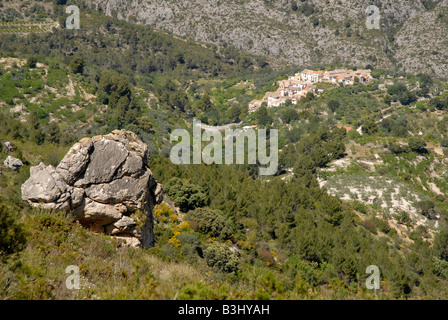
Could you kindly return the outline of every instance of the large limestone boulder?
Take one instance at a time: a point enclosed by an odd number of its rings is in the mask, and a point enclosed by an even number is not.
[[[82,139],[71,148],[56,168],[50,166],[46,166],[42,163],[30,169],[30,177],[22,186],[22,199],[28,201],[31,205],[50,209],[70,211],[81,224],[96,231],[124,237],[133,237],[139,240],[142,245],[147,248],[154,245],[153,220],[152,212],[154,205],[162,201],[163,189],[161,185],[157,183],[148,167],[150,156],[147,146],[132,132],[124,130],[116,130],[107,135]],[[135,214],[137,209],[143,214]]]

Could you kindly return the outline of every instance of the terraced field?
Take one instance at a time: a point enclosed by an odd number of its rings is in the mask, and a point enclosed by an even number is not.
[[[50,32],[54,26],[57,28],[60,25],[56,22],[52,21],[10,21],[6,22],[0,22],[0,33],[31,33]]]

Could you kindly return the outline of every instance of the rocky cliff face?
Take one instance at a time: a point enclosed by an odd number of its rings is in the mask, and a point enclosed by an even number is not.
[[[42,163],[30,169],[30,177],[22,186],[22,199],[28,201],[31,205],[50,209],[70,211],[81,224],[96,231],[114,235],[135,237],[140,240],[142,245],[147,248],[154,245],[153,220],[152,212],[154,205],[161,202],[163,194],[162,186],[156,182],[148,166],[150,155],[147,147],[134,133],[124,130],[116,130],[107,135],[82,139],[71,148],[56,168],[52,166],[46,166]],[[142,216],[136,213],[143,212]]]
[[[343,0],[200,0],[179,1],[171,0],[160,1],[154,0],[92,0],[92,7],[109,15],[132,22],[151,25],[158,29],[165,30],[197,41],[212,43],[222,47],[231,45],[248,52],[270,57],[271,62],[276,61],[298,65],[338,62],[342,64],[364,66],[368,64],[379,67],[418,73],[422,72],[445,77],[448,70],[448,55],[445,40],[448,34],[448,0],[365,0],[361,1]],[[366,28],[366,8],[373,4],[379,8],[381,30]]]

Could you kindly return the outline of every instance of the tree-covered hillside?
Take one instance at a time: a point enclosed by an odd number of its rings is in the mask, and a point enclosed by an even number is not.
[[[0,161],[12,156],[22,161],[23,166],[17,171],[7,168],[0,168],[0,297],[7,299],[420,299],[446,299],[448,279],[447,178],[448,118],[447,81],[425,75],[374,69],[372,83],[349,86],[318,84],[319,94],[307,96],[294,105],[289,101],[278,108],[262,107],[251,113],[247,112],[249,101],[277,88],[277,81],[304,69],[304,65],[274,72],[261,58],[230,49],[198,44],[142,26],[130,24],[83,7],[81,15],[85,30],[54,29],[50,32],[0,33]],[[75,141],[123,128],[135,132],[149,147],[151,155],[150,169],[165,189],[164,202],[154,208],[156,246],[150,249],[126,247],[120,239],[84,228],[73,220],[72,214],[30,207],[21,197],[21,185],[30,177],[30,167],[43,163],[56,166]],[[235,123],[279,130],[279,168],[274,176],[259,176],[259,164],[225,165],[174,165],[168,157],[171,149],[170,134],[176,128],[191,129],[194,117],[210,125]],[[37,1],[44,11],[29,4],[24,7],[30,16],[16,16],[9,10],[2,19],[46,19],[64,22],[64,4]],[[65,287],[65,268],[70,265],[78,265],[81,275],[81,289],[72,291]],[[373,291],[366,288],[366,267],[376,265],[380,269],[381,290]],[[329,64],[314,67],[330,70],[339,65]]]

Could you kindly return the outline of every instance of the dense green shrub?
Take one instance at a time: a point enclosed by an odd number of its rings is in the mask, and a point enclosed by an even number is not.
[[[207,263],[211,267],[216,268],[221,271],[227,273],[234,273],[238,271],[239,263],[239,259],[236,253],[234,253],[226,244],[215,242],[210,245],[204,250],[204,257]]]
[[[199,232],[209,235],[213,237],[218,237],[224,240],[230,238],[233,232],[227,221],[220,214],[213,210],[208,208],[195,208],[197,209],[188,212],[187,218],[190,222],[190,226],[195,229]]]
[[[426,147],[426,143],[424,139],[418,136],[413,136],[408,139],[409,144],[409,148],[413,151],[419,153],[423,153],[427,152]]]
[[[367,135],[372,135],[378,132],[378,126],[375,121],[371,119],[365,122],[362,127],[362,132]]]
[[[28,58],[27,63],[27,67],[31,68],[35,68],[36,67],[37,61],[36,57],[32,56],[33,57]]]
[[[177,237],[181,244],[182,255],[183,254],[188,259],[190,263],[192,263],[196,262],[199,256],[202,256],[201,242],[198,237],[199,236],[195,233],[182,233],[177,236]]]
[[[327,107],[333,112],[337,111],[337,110],[340,106],[340,104],[338,100],[332,99],[329,102],[328,100]]]
[[[389,136],[402,137],[406,137],[409,129],[407,121],[404,117],[398,117],[397,115],[393,115],[391,116],[383,119],[379,124],[379,129],[384,133]]]
[[[366,214],[367,212],[367,205],[360,201],[356,200],[352,202],[353,206],[353,209],[363,214]]]
[[[265,126],[272,123],[273,119],[271,115],[269,113],[266,107],[262,105],[258,110],[257,113],[258,124],[261,126]]]
[[[85,62],[83,58],[81,57],[75,57],[70,61],[69,68],[70,72],[74,74],[82,74],[84,70]]]
[[[204,206],[206,203],[206,196],[203,191],[199,186],[192,184],[185,180],[174,177],[164,186],[166,192],[170,197],[183,212],[187,212],[196,208]]]
[[[288,124],[291,123],[291,122],[299,119],[299,116],[296,110],[294,109],[287,109],[281,113],[281,118],[283,122]]]
[[[447,138],[443,138],[441,141],[441,147],[447,148],[448,146],[448,140]]]

